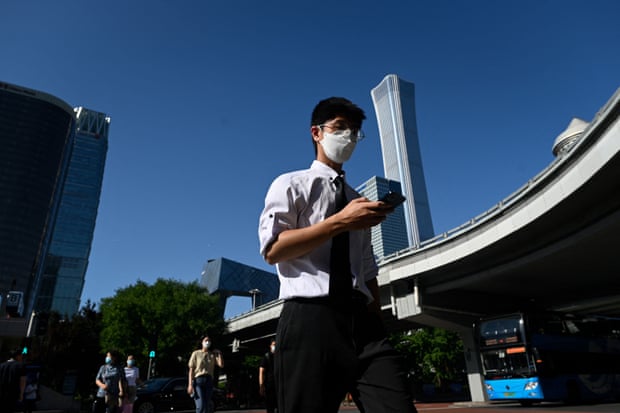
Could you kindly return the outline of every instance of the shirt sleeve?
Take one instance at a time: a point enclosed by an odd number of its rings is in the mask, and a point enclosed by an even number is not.
[[[188,367],[191,369],[196,370],[196,353],[194,352],[192,352],[188,363]]]
[[[298,215],[297,209],[295,204],[297,197],[295,189],[290,183],[290,179],[285,175],[276,178],[269,189],[265,199],[265,207],[260,216],[258,233],[260,244],[260,253],[264,257],[269,246],[273,243],[280,233],[286,230],[296,228]]]
[[[102,382],[104,382],[103,372],[104,366],[100,366],[100,368],[96,376],[96,380],[98,380]]]

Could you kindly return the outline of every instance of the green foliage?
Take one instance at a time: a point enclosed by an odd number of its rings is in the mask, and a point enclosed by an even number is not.
[[[463,344],[457,333],[437,328],[424,328],[394,335],[390,339],[405,358],[406,362],[416,381],[424,383],[434,383],[439,389],[453,381],[459,381],[462,377],[462,373],[465,369],[465,364],[463,352]]]
[[[252,355],[246,355],[241,365],[249,370],[254,370],[258,371],[258,369],[262,361],[263,357],[264,356]]]
[[[101,315],[96,309],[94,303],[88,302],[70,319],[62,319],[58,313],[51,313],[49,319],[49,327],[44,337],[36,337],[33,341],[33,356],[31,360],[36,364],[41,363],[42,369],[41,382],[58,391],[62,391],[64,379],[68,376],[76,377],[76,398],[84,400],[94,393],[95,388],[94,379],[99,367],[104,362],[99,349],[99,335],[101,328]]]
[[[158,375],[184,375],[189,356],[194,349],[198,348],[200,336],[206,333],[216,342],[223,332],[225,325],[218,297],[208,295],[208,291],[196,282],[188,283],[160,278],[151,286],[140,280],[134,285],[118,290],[115,296],[103,299],[100,307],[103,317],[103,328],[101,332],[101,341],[102,351],[117,349],[124,355],[133,354],[140,365],[147,366],[149,351],[156,350],[156,362]]]

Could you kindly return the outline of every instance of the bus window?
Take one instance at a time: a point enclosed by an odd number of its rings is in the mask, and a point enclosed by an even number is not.
[[[482,359],[485,373],[485,377],[501,377],[505,378],[510,377],[529,377],[536,373],[536,369],[533,363],[523,347],[518,348],[514,348],[518,351],[510,351],[510,348],[497,350],[486,351],[482,353]]]
[[[490,346],[522,343],[522,318],[518,315],[514,315],[516,316],[499,319],[493,319],[480,322],[479,332],[481,341],[483,347]]]

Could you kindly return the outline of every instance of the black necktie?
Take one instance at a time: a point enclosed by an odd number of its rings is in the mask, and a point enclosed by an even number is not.
[[[345,302],[350,300],[352,291],[352,276],[350,267],[349,246],[349,232],[343,232],[332,238],[332,243],[330,259],[330,277],[329,294],[331,298],[335,299],[342,304],[344,300]],[[335,213],[344,208],[347,203],[344,178],[340,175],[333,180],[335,188],[335,194],[336,204]]]

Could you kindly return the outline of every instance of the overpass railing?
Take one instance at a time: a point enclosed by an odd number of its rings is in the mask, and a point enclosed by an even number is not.
[[[490,220],[501,215],[509,208],[541,188],[548,178],[553,176],[560,171],[562,166],[576,158],[576,154],[586,149],[600,134],[594,132],[604,127],[600,121],[603,116],[617,108],[617,101],[620,94],[620,88],[610,100],[596,115],[594,119],[586,128],[579,139],[564,153],[556,157],[550,164],[515,191],[487,210],[456,227],[423,241],[417,246],[412,246],[386,256],[378,262],[379,266],[394,260],[426,250],[456,238],[467,232],[469,232]]]

